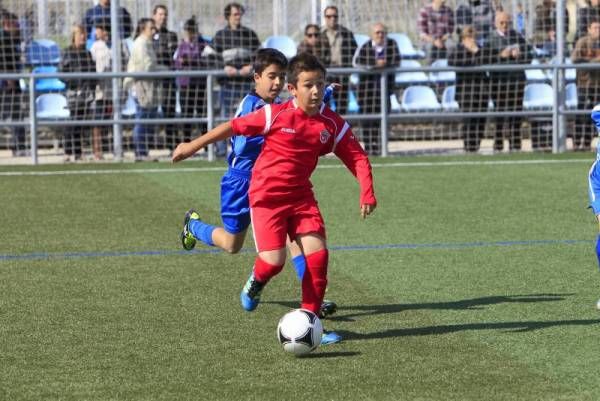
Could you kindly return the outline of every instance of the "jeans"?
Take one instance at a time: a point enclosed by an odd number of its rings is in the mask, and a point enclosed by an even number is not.
[[[148,143],[150,140],[154,140],[155,126],[151,125],[136,123],[133,130],[133,135],[134,149],[136,158],[148,156]],[[158,113],[158,108],[142,108],[136,100],[136,113],[135,115],[136,119],[143,119],[156,118]]]

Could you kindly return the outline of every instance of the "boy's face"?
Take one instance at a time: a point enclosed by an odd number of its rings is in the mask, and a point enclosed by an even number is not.
[[[323,73],[319,70],[313,71],[304,71],[299,74],[296,85],[288,84],[288,88],[291,94],[296,98],[298,106],[309,115],[317,113],[322,102],[325,85],[325,81]]]
[[[274,100],[280,93],[283,88],[285,82],[286,74],[285,70],[275,64],[271,64],[264,69],[261,74],[255,73],[254,76],[256,93],[267,103],[272,103]]]

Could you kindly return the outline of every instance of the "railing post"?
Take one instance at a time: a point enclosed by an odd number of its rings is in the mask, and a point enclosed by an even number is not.
[[[29,85],[29,98],[30,120],[31,151],[32,162],[33,166],[38,164],[38,156],[37,133],[37,113],[36,109],[35,86],[35,78],[32,72],[30,76]]]
[[[214,84],[213,75],[207,75],[207,120],[208,118],[207,125],[207,129],[208,131],[214,128],[214,115],[213,92],[213,88]],[[208,161],[215,161],[215,145],[211,143],[208,147]]]
[[[115,160],[121,161],[123,157],[121,115],[120,92],[120,78],[112,77],[112,97],[113,119],[117,120],[113,125],[113,150]],[[122,54],[121,49],[120,26],[119,16],[120,0],[113,0],[111,3],[111,42],[112,72],[121,72],[121,60]]]
[[[566,149],[566,126],[565,115],[563,114],[565,85],[564,86],[565,69],[555,67],[553,70],[553,88],[554,94],[553,121],[553,136],[552,153],[563,153]],[[557,0],[556,5],[556,23],[557,27],[556,38],[556,62],[560,64],[564,64],[565,24],[564,25],[565,9],[565,0]]]
[[[381,97],[380,101],[381,105],[381,141],[381,157],[387,157],[388,153],[388,109],[389,97],[387,79],[388,77],[386,72],[383,72],[380,77],[380,89]]]

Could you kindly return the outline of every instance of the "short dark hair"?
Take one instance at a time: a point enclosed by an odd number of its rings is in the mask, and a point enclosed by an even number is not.
[[[262,49],[259,49],[256,54],[253,65],[254,72],[260,75],[268,66],[272,65],[276,65],[285,70],[288,65],[288,62],[286,57],[283,53],[278,50],[271,48],[266,48]]]
[[[101,29],[110,33],[111,29],[111,22],[109,18],[105,17],[100,17],[102,18],[97,19],[94,24],[95,28],[97,28]]]
[[[152,15],[155,15],[156,13],[159,9],[163,9],[166,12],[168,12],[167,6],[163,4],[159,4],[154,6]]]
[[[243,15],[245,13],[245,9],[241,4],[234,2],[231,3],[227,4],[224,9],[224,15],[225,19],[228,19],[231,14],[231,12],[232,8],[236,8],[240,10]]]
[[[316,24],[308,24],[305,26],[304,33],[306,35],[310,29],[316,29],[318,33],[319,31],[320,33],[320,27]]]
[[[297,84],[298,76],[303,72],[321,71],[324,77],[326,73],[326,69],[317,57],[309,53],[304,52],[297,55],[292,58],[289,62],[287,69],[287,75],[288,83],[295,85]]]
[[[184,24],[184,30],[187,32],[194,31],[192,32],[198,33],[198,24],[197,24],[195,15],[193,15],[190,19],[186,20]]]
[[[326,7],[323,12],[324,16],[326,14],[327,10],[335,10],[336,13],[339,13],[339,11],[337,7],[338,6],[332,5],[330,5]]]

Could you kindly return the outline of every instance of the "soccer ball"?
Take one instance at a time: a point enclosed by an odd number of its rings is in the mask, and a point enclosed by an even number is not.
[[[295,309],[285,314],[280,320],[277,329],[277,336],[279,341],[283,346],[284,350],[297,356],[308,354],[320,345],[323,332],[322,324],[318,316],[314,313],[305,309]]]

